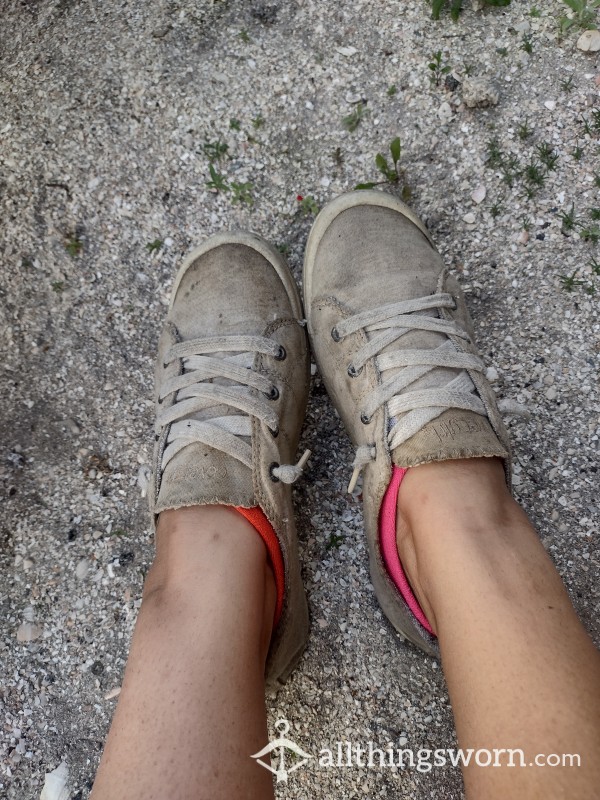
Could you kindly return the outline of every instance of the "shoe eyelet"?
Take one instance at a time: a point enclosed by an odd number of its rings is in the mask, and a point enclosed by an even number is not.
[[[281,345],[280,344],[278,353],[274,356],[274,359],[280,361],[284,361],[287,356],[287,354],[285,348]]]
[[[270,466],[269,467],[269,476],[272,481],[276,483],[281,481],[278,477],[273,474],[274,469],[279,467],[280,465],[276,462],[272,462]]]
[[[362,366],[357,370],[354,366],[353,364],[350,364],[347,369],[347,373],[351,378],[355,378],[359,375],[360,375],[363,370]]]
[[[158,442],[160,438],[160,435],[159,434],[155,434],[155,441]]]
[[[269,430],[273,438],[277,438],[277,437],[279,434],[279,427],[276,427],[274,430],[270,429]]]
[[[336,327],[331,328],[331,337],[333,341],[337,343],[340,342],[341,338],[338,332]]]
[[[273,401],[277,400],[280,396],[280,392],[276,386],[273,386],[269,392],[266,395],[268,399]]]
[[[370,424],[372,418],[365,413],[366,412],[361,412],[360,417],[361,422],[365,425],[366,425]]]
[[[158,397],[157,400],[158,405],[162,405],[164,399],[160,397]]]

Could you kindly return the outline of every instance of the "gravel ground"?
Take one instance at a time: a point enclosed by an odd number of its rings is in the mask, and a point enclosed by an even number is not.
[[[318,206],[358,182],[378,180],[374,156],[399,135],[403,148],[398,190],[424,216],[449,264],[462,277],[483,351],[499,395],[527,405],[532,418],[510,423],[515,453],[515,492],[533,519],[587,628],[598,642],[598,573],[599,323],[593,211],[599,195],[600,76],[597,55],[578,51],[576,28],[560,41],[556,31],[561,2],[545,0],[537,17],[525,1],[485,14],[467,7],[459,24],[431,22],[425,2],[371,0],[239,2],[107,0],[0,0],[0,210],[2,383],[0,479],[4,517],[0,526],[2,711],[0,796],[37,799],[46,773],[64,761],[70,770],[71,798],[87,798],[113,710],[153,546],[143,492],[151,452],[153,356],[173,277],[183,255],[208,235],[227,228],[249,228],[282,246],[299,280],[305,240],[313,218],[311,197]],[[353,454],[317,374],[302,445],[314,450],[310,470],[296,492],[299,532],[312,615],[311,646],[287,688],[270,702],[270,724],[285,716],[297,743],[312,754],[341,739],[404,747],[446,748],[455,744],[451,712],[440,665],[400,641],[379,610],[369,581],[359,498],[345,494]],[[318,769],[313,763],[295,773],[278,797],[460,798],[463,788],[458,770]],[[251,183],[252,206],[205,187],[219,141],[229,148],[214,168],[232,184]],[[427,67],[440,50],[440,74]],[[342,120],[353,113],[357,128],[349,131]]]

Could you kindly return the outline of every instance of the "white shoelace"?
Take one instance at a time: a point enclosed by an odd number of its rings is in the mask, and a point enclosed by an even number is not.
[[[390,427],[387,438],[391,451],[409,439],[425,425],[450,408],[469,410],[483,416],[488,415],[467,370],[484,371],[485,367],[480,357],[459,352],[449,339],[436,348],[380,353],[384,348],[400,339],[409,331],[420,330],[458,336],[469,341],[469,335],[454,322],[418,314],[435,308],[456,308],[452,295],[441,293],[411,300],[393,303],[349,317],[337,324],[331,334],[338,341],[361,329],[375,335],[358,350],[348,369],[350,375],[357,375],[369,359],[375,358],[377,368],[382,375],[388,370],[404,367],[402,371],[386,380],[366,396],[361,417],[366,424],[382,405],[387,404]],[[461,369],[460,373],[443,387],[405,390],[436,368]],[[348,492],[352,492],[365,465],[376,459],[376,445],[362,445],[357,448]],[[512,402],[503,406],[506,413],[527,413]]]
[[[156,428],[157,436],[166,425],[171,425],[162,458],[162,470],[185,447],[193,443],[202,443],[233,457],[248,467],[252,468],[252,447],[249,441],[252,431],[252,417],[259,418],[276,437],[279,429],[278,412],[271,403],[279,397],[279,391],[270,378],[256,372],[252,369],[256,353],[261,353],[280,360],[286,357],[285,349],[272,340],[261,336],[228,335],[199,338],[175,344],[166,354],[165,365],[179,358],[183,360],[183,373],[164,382],[159,398],[159,404],[170,394],[176,393],[175,403],[157,415]],[[276,465],[271,470],[271,477],[290,485],[300,477],[311,453],[307,449],[296,465]],[[218,406],[225,406],[243,412],[238,414],[219,415]],[[215,378],[230,381],[233,385],[210,383]],[[258,396],[253,390],[264,395]]]

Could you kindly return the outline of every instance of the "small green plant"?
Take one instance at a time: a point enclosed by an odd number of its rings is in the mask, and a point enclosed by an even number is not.
[[[504,47],[500,47],[496,48],[496,52],[500,55],[504,57],[508,56],[509,50],[508,52],[508,48],[503,46]]]
[[[541,16],[541,12],[537,7],[533,6],[530,10],[529,15],[533,18],[540,18]]]
[[[356,130],[366,114],[366,105],[360,100],[355,106],[354,110],[347,116],[343,117],[342,121],[345,128],[350,132],[354,132]]]
[[[532,224],[531,220],[529,217],[525,216],[522,220],[522,229],[527,232],[531,231]]]
[[[331,533],[328,541],[326,544],[326,549],[329,550],[334,549],[338,549],[344,540],[344,536],[335,534],[336,533]]]
[[[241,129],[241,124],[239,120],[232,117],[229,121],[229,126],[231,130],[240,131]]]
[[[503,210],[502,204],[496,201],[490,208],[490,214],[494,220],[498,218],[501,214]]]
[[[375,164],[379,172],[384,176],[385,180],[372,182],[361,183],[354,186],[355,190],[369,189],[386,183],[396,184],[400,181],[399,164],[401,153],[401,142],[398,136],[389,144],[389,149],[392,162],[391,166],[386,157],[381,153],[377,153],[375,160]]]
[[[562,0],[564,4],[568,6],[573,13],[572,16],[562,16],[559,20],[560,31],[564,34],[573,26],[578,26],[582,28],[588,29],[596,27],[596,11],[600,6],[600,0]]]
[[[591,209],[590,210],[590,215],[591,219],[595,221],[599,221],[600,219],[600,208],[596,207],[595,207]]]
[[[521,140],[525,140],[530,137],[533,132],[533,128],[530,127],[527,117],[518,127],[518,135]]]
[[[581,159],[583,155],[583,150],[581,146],[577,145],[571,154],[578,163]]]
[[[592,258],[592,259],[589,263],[590,268],[593,274],[597,276],[600,276],[600,263],[596,258]]]
[[[286,256],[290,253],[291,249],[290,245],[288,243],[282,242],[276,245],[277,250],[283,255]]]
[[[582,228],[580,234],[583,241],[590,242],[595,245],[600,241],[600,227],[596,226],[589,226],[591,227]]]
[[[71,257],[75,258],[80,254],[83,249],[83,243],[76,235],[72,235],[66,240],[65,244],[65,248]]]
[[[238,37],[241,41],[245,43],[249,43],[251,40],[248,32],[246,29],[242,29],[238,34]]]
[[[209,165],[209,170],[211,179],[205,183],[207,188],[214,190],[217,192],[222,191],[224,192],[229,191],[230,187],[225,177],[217,171],[211,162]]]
[[[513,188],[517,179],[521,174],[521,168],[518,159],[514,154],[510,154],[507,158],[502,160],[501,167],[502,177],[503,181],[509,188]]]
[[[600,188],[600,173],[596,173],[594,176],[594,182],[596,187],[599,188]]]
[[[341,167],[343,164],[345,159],[342,151],[339,146],[333,151],[332,156],[333,160],[337,167]]]
[[[147,243],[146,247],[150,254],[157,251],[163,246],[163,241],[157,238],[151,242]]]
[[[259,112],[256,117],[255,116],[252,120],[252,124],[254,128],[258,130],[259,128],[263,127],[265,121],[261,113]]]
[[[392,158],[393,166],[390,166],[386,158],[383,154],[379,153],[376,156],[376,165],[379,170],[385,177],[388,182],[393,183],[399,182],[398,164],[401,154],[401,143],[399,137],[396,137],[390,144],[390,153]]]
[[[253,205],[253,198],[251,192],[253,188],[253,184],[250,182],[239,183],[235,182],[231,182],[230,187],[232,194],[232,202],[234,203],[238,202],[247,204],[248,205]]]
[[[386,92],[386,93],[388,97],[392,97],[396,95],[397,93],[397,86],[394,84],[389,86]]]
[[[572,292],[577,286],[581,286],[585,284],[585,281],[581,280],[576,277],[579,271],[577,268],[571,275],[560,275],[561,284],[563,289],[568,292]]]
[[[529,164],[524,169],[522,173],[526,184],[526,194],[530,199],[535,196],[540,188],[542,188],[546,181],[547,175],[541,163],[532,158]]]
[[[218,161],[225,157],[228,152],[228,145],[220,139],[211,142],[207,140],[203,145],[204,154],[208,157],[211,162]]]
[[[303,197],[299,195],[298,198],[299,203],[299,207],[302,213],[306,216],[311,214],[316,216],[319,212],[320,208],[317,202],[313,196],[307,196]]]
[[[572,231],[576,226],[574,202],[568,212],[564,211],[559,213],[559,217],[561,220],[561,232],[566,233]]]
[[[61,295],[65,288],[64,281],[54,281],[51,283],[51,287],[54,292]]]
[[[546,167],[550,171],[554,171],[558,160],[558,155],[551,145],[547,142],[543,142],[536,147],[536,151],[540,160]]]
[[[525,34],[522,39],[520,49],[530,55],[533,53],[533,46],[532,41],[530,35]]]
[[[432,20],[439,20],[441,12],[447,7],[450,13],[451,19],[455,22],[457,22],[463,9],[463,0],[431,0],[432,12]],[[483,0],[483,7],[504,7],[509,5],[512,0]]]
[[[561,82],[561,89],[566,93],[570,93],[573,87],[573,83],[574,79],[573,75],[571,75],[566,79]]]
[[[497,168],[501,166],[503,162],[503,154],[497,137],[494,137],[489,140],[486,146],[487,152],[486,164],[491,168]]]
[[[430,72],[429,78],[432,85],[439,86],[443,76],[448,74],[451,70],[450,65],[442,63],[443,54],[441,50],[437,50],[431,57],[431,60],[428,64],[428,68]]]

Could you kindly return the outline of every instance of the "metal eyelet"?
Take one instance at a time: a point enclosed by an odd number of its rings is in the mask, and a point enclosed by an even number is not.
[[[361,412],[360,417],[361,422],[365,425],[366,425],[370,424],[372,418],[365,413],[366,412]]]
[[[280,361],[286,360],[285,359],[287,355],[286,351],[284,347],[280,345],[278,353],[274,355],[274,359]]]
[[[281,481],[278,477],[273,474],[274,469],[280,467],[279,463],[273,461],[269,467],[269,476],[272,481],[276,483]]]
[[[275,401],[280,397],[280,393],[277,387],[273,386],[268,394],[267,392],[266,395],[269,400]]]
[[[353,364],[350,364],[347,369],[347,373],[351,378],[355,378],[359,375],[360,375],[363,370],[362,366],[357,370],[354,366]]]
[[[164,398],[158,397],[157,399],[157,403],[160,405],[162,405]]]
[[[336,327],[331,328],[331,337],[337,344],[341,339]]]

